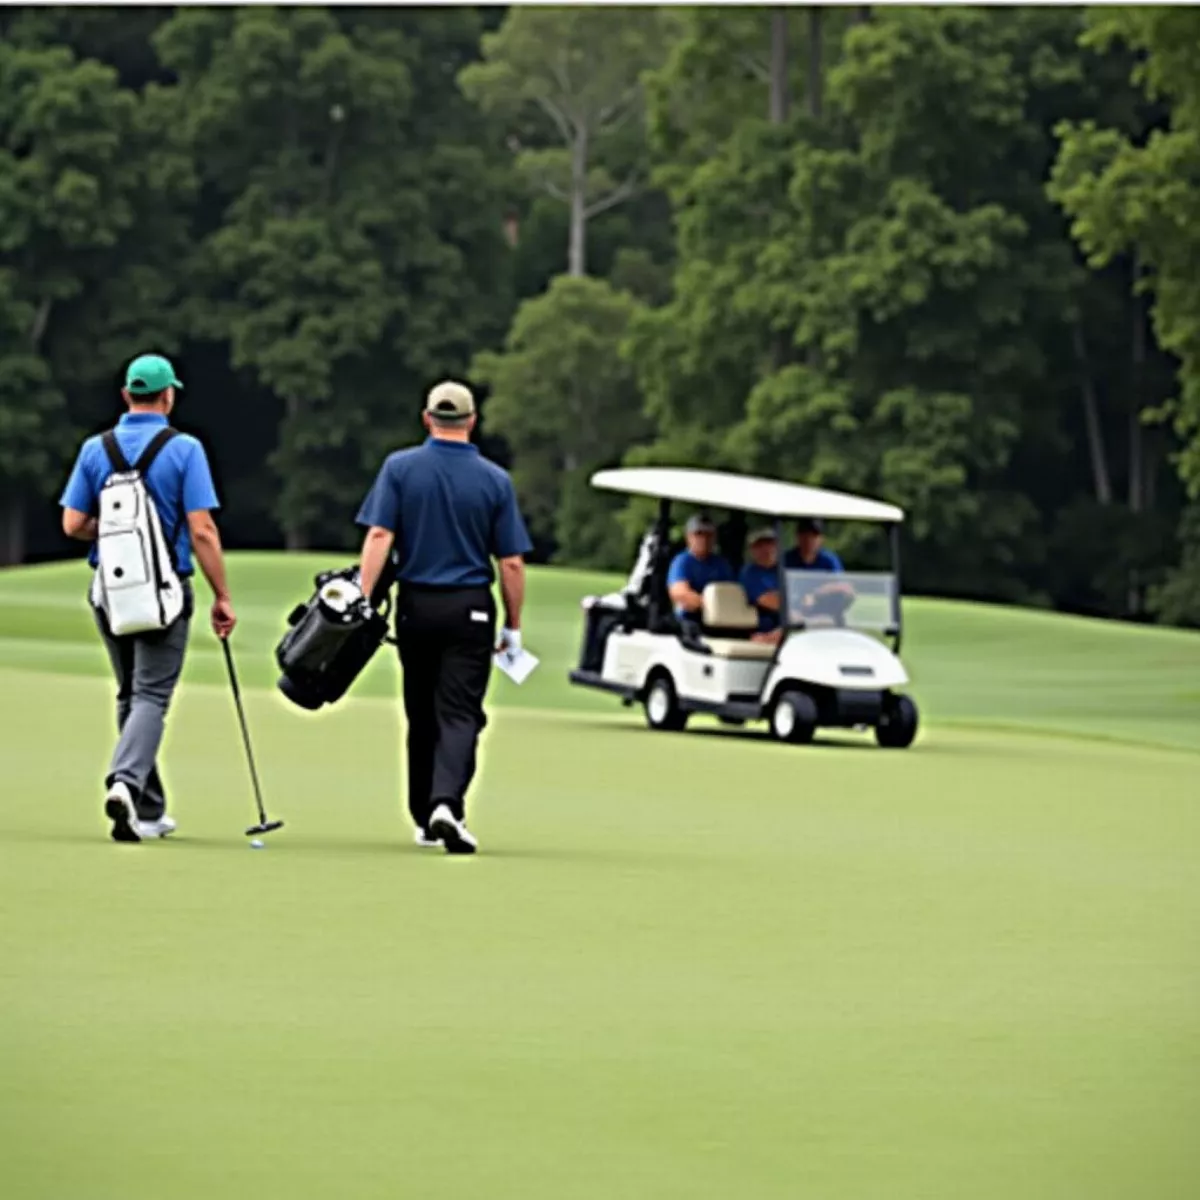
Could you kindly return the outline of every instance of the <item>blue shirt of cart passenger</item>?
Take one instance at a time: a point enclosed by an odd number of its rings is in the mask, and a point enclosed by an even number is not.
[[[845,569],[837,554],[823,547],[823,524],[819,519],[811,518],[802,520],[797,524],[795,547],[786,553],[784,560],[786,570],[806,570],[842,573]]]
[[[667,577],[668,592],[681,582],[689,587],[696,597],[702,596],[704,589],[711,583],[734,582],[734,571],[726,559],[712,551],[716,530],[705,517],[693,517],[688,523],[687,534],[688,548],[676,555],[669,567]],[[695,607],[685,606],[676,600],[675,613],[680,618],[698,619],[699,611],[695,599],[691,602]]]
[[[749,603],[756,608],[758,615],[758,633],[773,632],[779,626],[779,576],[777,554],[777,543],[774,529],[764,527],[751,533],[748,539],[748,551],[749,559],[741,569],[740,581]]]

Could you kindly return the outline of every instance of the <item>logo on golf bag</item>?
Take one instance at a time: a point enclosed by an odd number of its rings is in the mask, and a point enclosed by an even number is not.
[[[181,615],[184,605],[184,591],[175,566],[173,548],[164,535],[159,514],[143,480],[152,463],[176,431],[167,427],[158,433],[132,467],[125,458],[111,430],[101,440],[113,470],[100,491],[97,542],[98,564],[91,590],[92,604],[104,614],[114,637],[166,629]]]

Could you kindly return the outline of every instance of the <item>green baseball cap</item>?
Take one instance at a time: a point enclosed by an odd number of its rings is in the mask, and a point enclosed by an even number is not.
[[[177,378],[173,367],[167,359],[159,355],[147,354],[136,357],[130,364],[126,372],[125,387],[131,395],[153,395],[171,387],[182,389],[183,386]]]

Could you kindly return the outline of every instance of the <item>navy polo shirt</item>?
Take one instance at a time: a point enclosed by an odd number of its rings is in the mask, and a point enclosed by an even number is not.
[[[358,525],[383,528],[395,534],[401,582],[434,587],[489,586],[495,578],[491,560],[527,554],[533,547],[519,511],[511,479],[503,469],[482,457],[475,445],[429,437],[422,446],[394,452],[385,461],[357,516]]]
[[[200,442],[192,436],[180,433],[164,446],[150,467],[143,481],[157,509],[165,538],[173,545],[179,576],[185,577],[193,573],[187,513],[217,509],[219,505],[205,451]],[[100,492],[113,470],[99,435],[84,441],[59,505],[93,516],[97,516]],[[165,415],[148,412],[128,412],[120,418],[115,431],[117,443],[127,461],[133,464],[158,432],[169,424]],[[89,552],[89,562],[94,568],[98,562],[98,549],[94,542]]]

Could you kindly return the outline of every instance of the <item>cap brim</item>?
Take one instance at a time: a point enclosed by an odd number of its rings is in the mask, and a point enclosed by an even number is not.
[[[184,390],[184,385],[176,379],[172,378],[172,380],[160,387],[151,387],[146,385],[139,387],[130,382],[126,382],[126,390],[132,395],[154,395],[168,387],[172,387],[178,390]]]

